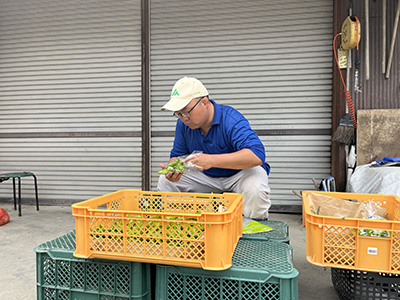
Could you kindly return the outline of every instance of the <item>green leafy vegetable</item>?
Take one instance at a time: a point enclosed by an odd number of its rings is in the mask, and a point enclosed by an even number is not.
[[[386,230],[370,229],[359,229],[359,236],[365,236],[376,237],[380,237],[389,238],[390,236],[390,232]]]
[[[158,171],[159,174],[164,175],[168,174],[170,172],[176,173],[174,172],[184,173],[187,169],[187,165],[183,161],[178,158],[177,159],[173,161],[164,168],[162,170]]]
[[[203,223],[197,223],[197,218],[189,217],[166,216],[167,219],[172,221],[166,223],[165,228],[165,236],[167,244],[173,246],[182,246],[186,244],[188,245],[194,241],[204,239],[205,228]],[[163,224],[161,220],[163,216],[157,215],[156,215],[138,219],[131,219],[126,222],[126,231],[127,241],[142,242],[151,242],[155,244],[161,244],[163,241]],[[124,230],[122,220],[117,220],[110,226],[106,226],[101,224],[91,230],[91,236],[97,238],[118,240],[122,240],[124,237]],[[196,214],[201,214],[201,212],[196,212]]]

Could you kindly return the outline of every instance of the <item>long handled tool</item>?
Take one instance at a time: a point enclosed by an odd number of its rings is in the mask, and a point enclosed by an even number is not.
[[[364,7],[365,5],[365,79],[367,82],[370,78],[369,61],[369,36],[369,0],[365,0],[364,3],[365,3]]]
[[[350,105],[346,104],[346,111],[344,116],[340,119],[339,124],[336,130],[332,140],[336,142],[345,144],[347,145],[351,143],[353,139],[354,133],[354,122],[350,116],[349,113],[349,106]],[[348,53],[347,67],[346,82],[346,92],[349,92],[350,80],[350,67],[352,62],[351,61],[351,50],[349,50]]]
[[[386,0],[382,0],[382,44],[381,42],[382,48],[382,74],[385,74],[386,70],[386,15],[387,11],[386,6]]]
[[[346,86],[337,59],[335,43],[337,36],[342,35],[342,47],[345,49],[351,49],[357,47],[356,54],[356,72],[355,76],[358,74],[359,66],[359,51],[358,47],[360,36],[360,28],[359,23],[357,17],[351,17],[349,16],[343,24],[342,28],[342,32],[336,35],[333,42],[333,46],[335,54],[335,58],[339,69],[339,73],[344,87],[344,92],[346,96],[347,102],[346,112],[345,116],[340,119],[339,124],[333,136],[332,140],[339,143],[347,144],[347,145],[352,143],[354,135],[354,131],[356,127],[356,121],[353,103],[351,97],[350,92],[348,88],[349,84]],[[347,78],[349,81],[349,68],[350,64],[348,59]],[[355,85],[357,89],[358,84],[357,75],[355,78]]]
[[[388,61],[388,63],[385,76],[387,80],[389,77],[391,66],[393,55],[395,42],[397,33],[397,29],[399,21],[400,13],[400,0],[398,2],[395,20],[394,24],[392,37],[390,51]]]

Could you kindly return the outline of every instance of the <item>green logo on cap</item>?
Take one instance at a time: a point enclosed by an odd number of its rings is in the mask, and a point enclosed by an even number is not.
[[[173,96],[180,96],[178,91],[176,90],[178,89],[175,89],[172,95]]]

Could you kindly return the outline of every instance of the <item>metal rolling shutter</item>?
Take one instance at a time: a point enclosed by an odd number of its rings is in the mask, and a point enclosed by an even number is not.
[[[1,1],[0,18],[1,29],[0,36],[0,173],[18,171],[32,171],[38,176],[40,203],[70,203],[84,200],[123,188],[141,188],[141,17],[139,0],[122,0],[118,1],[96,0],[77,1],[71,0],[42,0],[38,1],[17,0],[13,1]],[[22,200],[34,199],[34,188],[28,179],[22,179]],[[0,198],[12,198],[12,181],[0,183]]]
[[[209,90],[211,98],[222,104],[232,105],[245,115],[258,133],[266,148],[268,160],[272,167],[270,178],[273,205],[301,205],[301,201],[291,191],[313,189],[311,177],[322,178],[330,174],[332,53],[333,2],[314,0],[298,1],[294,0],[216,1],[209,0],[195,1],[174,0],[170,1],[152,0],[151,10],[152,160],[152,186],[156,189],[158,164],[168,160],[176,120],[167,113],[158,110],[168,100],[171,88],[177,79],[184,76],[194,76],[202,80]]]

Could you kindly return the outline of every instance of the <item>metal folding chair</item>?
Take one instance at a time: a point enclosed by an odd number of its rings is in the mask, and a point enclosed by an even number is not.
[[[14,206],[14,210],[18,209],[17,208],[16,188],[15,181],[16,177],[18,180],[18,208],[19,212],[18,215],[20,216],[22,215],[21,210],[21,177],[27,177],[32,176],[34,179],[35,190],[36,200],[36,207],[38,211],[39,209],[38,191],[37,188],[37,177],[31,172],[15,172],[13,173],[8,173],[0,174],[0,183],[7,180],[11,178],[13,179],[13,186]]]

